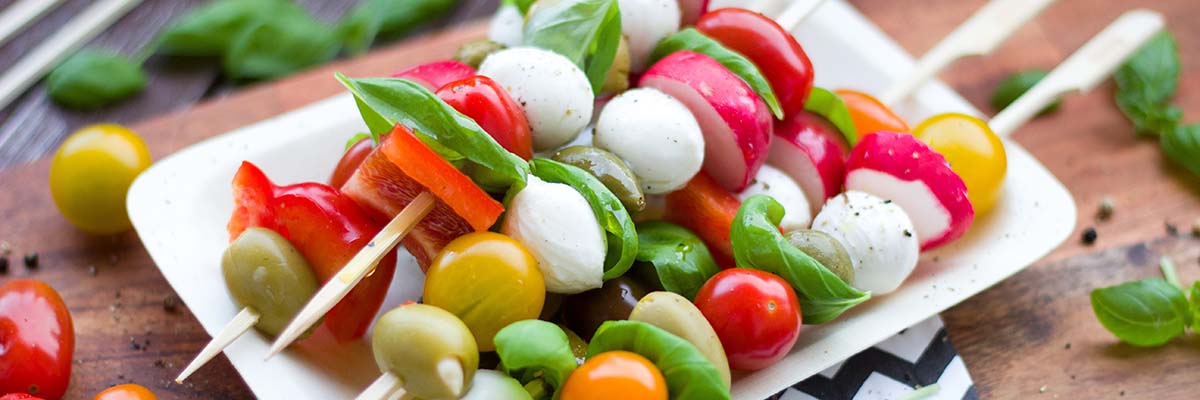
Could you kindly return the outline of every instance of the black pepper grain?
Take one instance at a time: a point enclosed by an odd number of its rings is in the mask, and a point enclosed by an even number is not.
[[[32,253],[27,253],[24,257],[24,265],[29,269],[35,269],[38,267],[39,257],[38,253],[34,252]]]
[[[1089,227],[1083,232],[1082,237],[1082,243],[1089,246],[1095,243],[1098,237],[1097,231],[1093,228]]]
[[[174,313],[177,307],[177,302],[176,298],[173,294],[169,294],[164,297],[162,302],[162,306],[163,310],[169,313]]]
[[[5,256],[0,256],[0,275],[6,274],[8,273],[9,265],[9,261],[7,257]]]
[[[1179,232],[1177,226],[1174,225],[1169,222],[1164,222],[1165,229],[1168,235],[1173,236],[1178,236]]]

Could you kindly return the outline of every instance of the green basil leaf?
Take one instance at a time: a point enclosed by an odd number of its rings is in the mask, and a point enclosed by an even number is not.
[[[763,99],[777,119],[783,119],[784,115],[780,104],[768,81],[754,63],[740,54],[725,47],[717,41],[707,36],[695,29],[688,27],[662,40],[656,47],[651,55],[649,64],[653,64],[657,61],[671,54],[681,50],[687,50],[706,55],[714,59],[743,80]]]
[[[764,195],[754,195],[743,202],[736,215],[731,228],[731,240],[735,259],[738,266],[756,269],[776,274],[789,283],[797,292],[803,315],[803,321],[807,324],[821,324],[832,320],[847,310],[869,299],[870,293],[857,290],[842,280],[820,263],[787,241],[782,235],[778,227],[784,213],[784,207],[771,197]]]
[[[570,374],[577,366],[576,359],[571,351],[567,336],[561,328],[552,323],[539,320],[524,320],[510,324],[499,331],[493,339],[501,364],[501,370],[525,384],[540,379],[551,386],[555,394]]]
[[[548,2],[545,7],[539,6],[536,12],[527,16],[523,35],[525,44],[556,52],[575,63],[584,71],[592,86],[594,93],[599,93],[615,57],[621,34],[621,21],[617,0],[563,0],[555,2]]]
[[[236,38],[227,50],[223,59],[223,70],[229,77],[236,79],[270,79],[290,74],[322,63],[335,57],[340,47],[338,39],[326,26],[306,15],[286,17],[281,16],[263,20],[248,27]]]
[[[849,112],[844,102],[838,95],[831,91],[818,87],[814,86],[811,90],[805,104],[805,110],[814,113],[823,117],[835,126],[851,146],[855,145],[858,140],[858,135]]]
[[[504,190],[513,185],[523,186],[530,166],[522,159],[503,148],[473,120],[457,111],[421,85],[401,78],[374,78],[352,79],[337,72],[336,77],[353,94],[364,121],[375,138],[390,132],[398,122],[411,129],[428,145],[448,161],[455,162],[465,159],[475,164],[466,168],[469,175],[486,190],[494,192]]]
[[[1162,103],[1168,101],[1173,96],[1177,89],[1180,72],[1180,61],[1176,42],[1169,32],[1162,31],[1149,41],[1123,64],[1114,74],[1114,78],[1117,84],[1119,92],[1127,92],[1134,93],[1147,103]]]
[[[704,243],[696,234],[680,226],[660,221],[651,221],[637,225],[639,243],[637,261],[647,263],[645,268],[652,268],[657,280],[665,290],[679,294],[693,301],[696,294],[706,281],[721,270]]]
[[[1191,327],[1193,331],[1200,332],[1200,280],[1193,283],[1190,292],[1189,300],[1192,319],[1192,323]]]
[[[1025,71],[1014,73],[999,83],[994,90],[990,103],[993,109],[998,110],[1002,110],[1006,108],[1045,77],[1049,72],[1039,69],[1031,69]],[[1055,111],[1061,106],[1061,99],[1055,101],[1041,110],[1038,115],[1046,115]]]
[[[534,0],[502,0],[501,5],[511,5],[517,7],[521,15],[526,15],[534,2]]]
[[[1158,346],[1183,333],[1186,326],[1193,322],[1189,303],[1181,289],[1160,278],[1151,278],[1104,288],[1096,289],[1091,292],[1091,303],[1094,311],[1101,324],[1121,340],[1137,346]]]
[[[711,400],[727,399],[731,397],[729,390],[724,384],[715,366],[691,343],[662,329],[647,323],[638,321],[621,320],[604,322],[596,331],[588,348],[588,358],[608,351],[621,350],[629,351],[644,356],[656,365],[665,378],[670,400],[690,400],[694,399]]]
[[[117,54],[93,50],[85,49],[70,57],[52,71],[46,79],[46,85],[49,96],[58,104],[73,109],[93,109],[107,105],[135,94],[143,90],[147,81],[140,65]]]
[[[227,50],[242,33],[246,29],[258,22],[279,17],[296,16],[308,16],[307,12],[301,7],[290,1],[280,0],[260,0],[256,1],[236,0],[220,0],[192,10],[174,22],[161,33],[159,40],[159,51],[165,54],[188,56],[220,56],[225,54]]]
[[[1195,174],[1200,175],[1200,124],[1174,127],[1162,133],[1160,137],[1160,144],[1163,151],[1171,160],[1189,170]]]
[[[607,250],[605,261],[603,279],[608,280],[621,276],[631,267],[638,252],[638,234],[632,219],[620,200],[595,177],[586,171],[574,166],[543,158],[536,158],[530,162],[532,174],[548,182],[567,184],[576,190],[587,200],[597,220],[606,233],[605,239]]]
[[[1145,101],[1141,94],[1133,92],[1118,91],[1115,98],[1119,109],[1132,122],[1137,133],[1149,135],[1160,135],[1175,128],[1182,118],[1182,111],[1177,107],[1164,103],[1154,103]]]
[[[392,38],[406,34],[426,23],[436,20],[454,9],[457,0],[365,0],[346,14],[338,25],[337,32],[350,54],[361,54],[366,52],[377,37]]]

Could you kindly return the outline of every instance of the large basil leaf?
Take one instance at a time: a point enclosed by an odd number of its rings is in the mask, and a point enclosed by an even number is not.
[[[174,22],[161,33],[159,40],[159,51],[165,54],[189,56],[221,56],[247,28],[261,21],[276,18],[295,16],[308,17],[307,11],[289,0],[261,0],[257,1],[237,0],[220,0],[192,10]]]
[[[548,182],[567,184],[576,190],[587,200],[597,220],[606,233],[605,238],[607,249],[605,260],[603,279],[608,280],[621,276],[629,269],[638,253],[638,234],[632,219],[620,200],[595,177],[583,169],[548,159],[538,158],[530,162],[532,174]]]
[[[146,78],[140,66],[132,61],[115,54],[94,50],[85,49],[72,56],[54,69],[46,79],[46,85],[49,95],[57,104],[74,109],[94,109],[128,97],[141,91],[145,87]]]
[[[597,330],[588,348],[588,356],[591,357],[607,351],[622,350],[629,351],[644,356],[656,365],[666,380],[669,395],[671,400],[718,400],[731,398],[729,388],[725,386],[717,369],[695,346],[686,340],[645,322],[623,320],[604,322]]]
[[[460,113],[422,86],[411,81],[399,78],[373,78],[351,79],[339,73],[335,75],[354,95],[363,119],[375,139],[391,130],[399,122],[416,132],[419,138],[447,160],[453,162],[465,159],[475,164],[466,171],[487,191],[502,191],[513,185],[523,186],[530,166],[521,158],[503,148],[472,119]]]
[[[1138,133],[1147,134],[1162,134],[1174,128],[1183,115],[1178,108],[1169,105],[1168,102],[1177,90],[1181,67],[1176,42],[1169,32],[1163,31],[1149,41],[1114,72],[1114,79],[1117,85],[1115,99],[1119,108],[1134,125]]]
[[[805,110],[814,113],[823,117],[831,123],[840,131],[851,146],[855,145],[858,140],[858,134],[850,114],[844,102],[838,95],[831,91],[814,86],[811,90],[805,104]]]
[[[1193,322],[1193,315],[1186,297],[1181,289],[1160,278],[1151,278],[1139,281],[1129,282],[1120,285],[1092,290],[1090,298],[1093,310],[1103,326],[1123,341],[1138,346],[1158,346],[1184,333],[1184,329]]]
[[[555,2],[544,2],[531,14],[527,16],[523,34],[525,44],[556,52],[575,63],[584,71],[592,86],[594,93],[599,93],[615,57],[622,31],[620,14],[617,0],[562,0]]]
[[[456,0],[365,0],[346,14],[338,25],[337,32],[350,54],[364,54],[377,37],[389,38],[405,34],[422,25],[445,15],[455,7]]]
[[[552,391],[556,393],[569,375],[577,366],[576,359],[571,350],[567,336],[561,328],[552,323],[539,320],[523,320],[511,324],[500,330],[493,339],[501,364],[501,369],[525,385],[538,379],[550,386]]]
[[[1162,150],[1171,160],[1191,171],[1195,174],[1200,175],[1200,124],[1185,126],[1177,126],[1162,132],[1159,139]]]
[[[763,99],[777,119],[783,119],[784,115],[780,104],[768,81],[754,63],[740,54],[725,47],[717,41],[707,36],[695,29],[688,27],[662,40],[653,51],[650,58],[650,64],[680,50],[687,50],[706,55],[714,59],[743,80]]]
[[[842,280],[820,263],[787,241],[782,235],[778,227],[784,213],[784,207],[771,197],[764,195],[754,195],[743,202],[736,215],[731,228],[731,240],[735,259],[738,266],[756,269],[776,274],[789,283],[797,291],[805,324],[821,324],[832,320],[847,310],[869,299],[870,293],[857,290]]]
[[[237,35],[223,56],[223,67],[225,74],[234,79],[270,79],[290,74],[322,63],[335,57],[340,47],[337,37],[323,24],[305,14],[269,18],[252,24]]]
[[[697,235],[683,227],[662,221],[651,221],[637,225],[639,243],[637,261],[642,262],[634,268],[652,268],[656,279],[665,290],[676,293],[692,301],[702,285],[720,270],[703,241]]]

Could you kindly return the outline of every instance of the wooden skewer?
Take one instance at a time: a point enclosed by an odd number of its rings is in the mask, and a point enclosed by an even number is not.
[[[892,105],[902,100],[952,62],[967,56],[988,54],[1009,36],[1051,4],[1055,0],[992,0],[985,5],[925,54],[916,64],[912,71],[885,91],[879,99],[886,105]]]
[[[395,375],[391,373],[384,373],[354,399],[359,400],[377,400],[401,397],[404,395],[403,382]]]
[[[292,320],[276,339],[265,358],[270,358],[288,346],[313,325],[338,302],[347,295],[352,288],[377,265],[380,260],[398,244],[407,234],[414,227],[430,212],[435,204],[435,196],[428,192],[422,192],[394,218],[330,280],[317,292]]]
[[[109,26],[143,0],[98,0],[71,20],[64,24],[65,28],[46,40],[39,46],[26,55],[0,78],[0,109],[4,108],[69,54],[104,29]]]
[[[4,43],[16,33],[22,30],[29,24],[54,8],[62,1],[60,0],[22,0],[11,5],[0,14],[0,44]]]
[[[180,374],[174,381],[180,383],[226,348],[234,341],[250,329],[259,321],[261,314],[249,306],[241,310],[232,320],[223,327]]]
[[[1123,14],[1064,61],[1033,87],[992,119],[989,125],[998,136],[1006,137],[1048,105],[1063,95],[1074,91],[1085,92],[1094,87],[1113,72],[1124,61],[1164,27],[1163,15],[1150,10],[1138,9]]]

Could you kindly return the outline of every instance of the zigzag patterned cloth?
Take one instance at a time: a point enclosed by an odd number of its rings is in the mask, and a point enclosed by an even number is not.
[[[931,400],[978,400],[978,395],[964,363],[951,343],[940,318],[935,316],[903,331],[892,337],[773,396],[767,400],[885,400],[901,398],[919,388],[937,383],[940,388],[937,393],[924,398]]]

